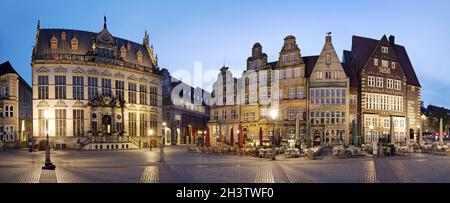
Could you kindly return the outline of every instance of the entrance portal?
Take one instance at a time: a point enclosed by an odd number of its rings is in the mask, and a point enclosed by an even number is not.
[[[107,136],[111,135],[111,127],[112,121],[111,116],[107,115],[104,115],[102,119],[102,132],[103,130],[102,134],[105,135],[109,135]]]

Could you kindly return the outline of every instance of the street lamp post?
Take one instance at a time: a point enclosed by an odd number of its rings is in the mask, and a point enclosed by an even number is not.
[[[160,162],[165,162],[164,155],[164,138],[165,134],[166,122],[163,122],[162,134],[160,138]]]
[[[271,156],[271,160],[276,160],[275,142],[275,133],[274,133],[275,131],[274,126],[275,128],[275,123],[274,123],[276,118],[278,117],[278,113],[277,111],[273,109],[270,114],[273,122],[272,135],[272,143]]]
[[[51,162],[50,152],[49,137],[49,131],[48,122],[50,115],[49,116],[50,112],[47,110],[45,111],[44,112],[45,123],[46,139],[46,147],[45,162],[44,167],[43,165],[42,169],[47,170],[55,170],[56,166]]]
[[[424,123],[426,119],[426,117],[427,116],[423,115],[421,117],[421,127],[418,129],[420,129],[419,140],[419,145],[422,145],[423,143],[423,137]]]
[[[153,133],[154,133],[152,129],[149,129],[148,134],[149,132],[149,150],[152,151],[152,148],[151,139],[153,135]]]

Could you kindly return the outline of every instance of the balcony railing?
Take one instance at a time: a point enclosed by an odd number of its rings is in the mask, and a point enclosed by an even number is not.
[[[145,66],[133,63],[123,61],[114,59],[106,58],[95,56],[82,55],[70,54],[47,54],[43,55],[33,55],[33,61],[45,60],[46,61],[57,61],[60,63],[68,63],[76,61],[79,62],[90,63],[88,62],[107,65],[112,65],[116,66],[125,67],[141,70],[141,71],[152,72],[152,68]]]

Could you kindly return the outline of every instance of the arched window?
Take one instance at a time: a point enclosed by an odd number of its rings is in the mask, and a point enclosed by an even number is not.
[[[4,88],[3,92],[5,97],[8,97],[9,95],[9,88],[7,82],[4,87]]]
[[[4,109],[5,107],[5,112],[4,110],[5,113],[4,117],[8,117],[9,115],[9,106],[5,106]]]

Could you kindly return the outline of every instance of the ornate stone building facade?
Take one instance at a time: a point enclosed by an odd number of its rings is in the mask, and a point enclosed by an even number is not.
[[[162,77],[159,72],[157,58],[153,52],[153,47],[150,43],[149,36],[146,32],[142,44],[112,36],[108,31],[105,16],[105,23],[100,33],[66,29],[41,29],[38,22],[36,33],[36,40],[32,58],[33,116],[33,135],[41,145],[47,132],[49,136],[51,145],[57,149],[115,149],[138,148],[146,147],[151,142],[155,142],[156,136],[150,137],[150,130],[154,131],[155,135],[162,135],[162,108],[161,89]],[[50,118],[43,117],[47,111]],[[46,124],[49,124],[46,132]]]
[[[307,113],[307,80],[306,75],[307,69],[312,69],[317,59],[317,56],[307,57],[302,57],[300,49],[297,44],[294,36],[288,36],[284,39],[284,43],[279,55],[279,60],[274,62],[268,63],[266,54],[262,52],[262,46],[257,42],[252,49],[252,56],[247,59],[247,69],[242,74],[241,78],[234,78],[229,68],[225,67],[222,68],[217,80],[213,86],[213,101],[211,113],[211,120],[209,125],[213,134],[219,142],[230,143],[232,136],[234,141],[237,141],[238,126],[242,125],[243,134],[245,142],[254,142],[259,145],[259,137],[262,132],[264,142],[268,141],[269,135],[272,131],[277,141],[287,141],[292,145],[295,138],[296,125],[296,121],[300,122],[299,136],[304,139],[306,135]],[[278,115],[274,120],[270,114],[272,111],[276,111]]]
[[[332,145],[341,144],[346,144],[350,143],[349,131],[350,127],[349,116],[350,80],[343,67],[338,57],[333,45],[331,36],[326,36],[325,44],[319,57],[311,73],[307,73],[309,79],[308,82],[309,91],[308,108],[309,123],[311,127],[311,134],[314,145],[328,144]]]
[[[388,41],[386,35],[380,40],[376,40],[354,36],[351,51],[344,51],[343,64],[339,59],[332,43],[331,32],[325,39],[325,44],[319,56],[302,56],[294,36],[285,37],[278,61],[268,63],[266,54],[262,52],[262,46],[257,42],[252,49],[252,56],[248,58],[246,69],[239,78],[235,78],[227,66],[222,68],[213,87],[210,127],[214,141],[230,143],[232,139],[236,142],[238,125],[242,125],[245,141],[258,143],[261,132],[266,143],[272,130],[276,138],[292,143],[295,135],[299,135],[299,139],[313,145],[333,145],[363,142],[369,143],[384,138],[393,143],[404,143],[411,140],[405,138],[417,138],[420,121],[420,85],[404,47],[396,44],[392,35]],[[270,115],[271,110],[279,113],[274,120]],[[296,130],[296,122],[300,124]]]
[[[198,87],[195,88],[171,76],[167,69],[162,69],[163,81],[163,121],[167,123],[167,135],[171,135],[166,138],[166,144],[192,144],[197,143],[199,137],[205,136],[207,124],[210,119],[210,107],[209,105],[211,96],[210,93]]]
[[[355,36],[352,38],[352,51],[344,51],[344,63],[348,64],[350,71],[356,76],[356,80],[351,81],[358,90],[358,115],[357,117],[359,125],[358,133],[366,143],[379,140],[379,138],[384,138],[393,143],[410,143],[418,138],[420,123],[420,95],[421,87],[405,48],[401,45],[395,44],[395,37],[390,35],[389,39],[385,36],[378,40]]]
[[[26,147],[29,139],[30,140],[32,132],[32,109],[31,88],[28,84],[15,70],[12,66],[9,61],[0,64],[0,144],[8,143],[12,146],[17,146]]]

